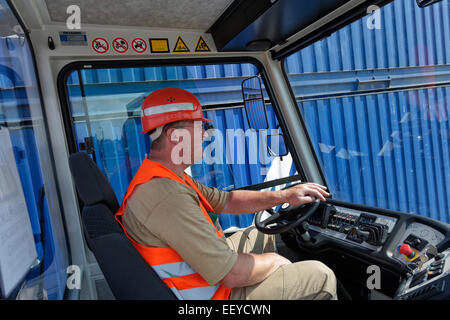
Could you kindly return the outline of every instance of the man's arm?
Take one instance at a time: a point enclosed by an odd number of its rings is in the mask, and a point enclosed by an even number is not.
[[[331,196],[326,190],[327,188],[321,185],[313,183],[304,183],[284,190],[274,191],[259,191],[237,190],[231,191],[226,204],[223,210],[224,213],[247,214],[256,212],[287,202],[294,206],[312,202],[314,197],[318,198],[322,201],[326,201],[325,197]]]
[[[227,275],[222,279],[221,284],[228,288],[243,287],[253,285],[264,280],[280,267],[291,263],[289,260],[275,253],[269,252],[270,253],[256,254],[252,254],[238,253],[237,261]]]

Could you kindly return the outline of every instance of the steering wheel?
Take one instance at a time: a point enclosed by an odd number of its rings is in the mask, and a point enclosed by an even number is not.
[[[320,200],[314,197],[313,198],[313,202],[308,203],[297,206],[292,206],[287,203],[283,204],[278,212],[275,212],[272,208],[264,210],[271,214],[271,216],[261,222],[263,211],[258,212],[255,216],[255,225],[258,230],[266,234],[277,234],[285,232],[299,225],[308,219],[316,210],[320,204]]]

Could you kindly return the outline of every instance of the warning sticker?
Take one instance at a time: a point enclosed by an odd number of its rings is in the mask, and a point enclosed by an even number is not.
[[[158,38],[156,39],[149,39],[150,47],[152,53],[169,53],[169,43],[167,38]]]
[[[99,37],[92,40],[92,44],[91,44],[94,51],[95,51],[98,53],[102,54],[108,51],[109,47],[109,45],[107,41],[103,38]]]
[[[141,38],[136,38],[132,40],[132,48],[135,52],[140,53],[141,53],[145,52],[147,48],[147,45],[146,41]]]
[[[124,39],[120,37],[118,37],[114,39],[112,43],[112,46],[115,51],[119,53],[125,53],[128,49],[128,42]]]
[[[188,47],[184,41],[181,37],[182,36],[179,36],[175,45],[173,52],[190,52],[190,51]]]
[[[204,40],[202,36],[200,36],[195,49],[195,52],[211,52],[211,51],[205,40]]]

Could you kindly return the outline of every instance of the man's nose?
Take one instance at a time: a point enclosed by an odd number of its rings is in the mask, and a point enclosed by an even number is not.
[[[202,126],[205,131],[209,130],[210,129],[214,129],[214,127],[211,123],[205,122],[201,124],[203,125]]]
[[[213,125],[209,123],[202,123],[202,136],[205,138],[209,137],[209,133],[208,130],[213,129],[214,129]]]

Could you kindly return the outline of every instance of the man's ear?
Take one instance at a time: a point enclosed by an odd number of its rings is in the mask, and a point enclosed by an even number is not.
[[[184,128],[171,127],[166,130],[166,138],[173,144],[177,144],[181,142],[186,143],[190,141],[190,137],[191,133],[188,129]]]
[[[166,137],[169,142],[174,143],[180,142],[179,141],[180,137],[179,133],[177,133],[178,128],[170,127],[172,128],[168,128],[165,132]]]

